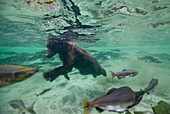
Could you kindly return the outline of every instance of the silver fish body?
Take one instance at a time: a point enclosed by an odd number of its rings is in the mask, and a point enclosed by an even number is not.
[[[90,114],[91,111],[94,106],[99,112],[101,112],[105,110],[116,112],[122,112],[126,110],[127,110],[128,107],[132,105],[136,102],[136,99],[135,92],[134,92],[128,87],[122,87],[120,88],[113,88],[109,90],[108,91],[104,96],[97,98],[93,101],[91,102],[84,100],[84,110],[85,114]]]
[[[93,106],[97,106],[97,107],[102,109],[105,110],[116,112],[122,112],[128,109],[127,108],[127,107],[133,105],[136,101],[135,92],[134,92],[128,87],[123,87],[119,88],[113,92],[112,90],[112,92],[108,94],[106,93],[105,97],[104,95],[102,99],[101,97],[100,100],[97,100],[93,102],[92,103]]]
[[[113,78],[116,76],[118,77],[118,79],[126,78],[129,77],[133,77],[137,75],[138,73],[138,71],[134,70],[127,70],[125,69],[120,72],[115,73],[111,71],[110,71]]]

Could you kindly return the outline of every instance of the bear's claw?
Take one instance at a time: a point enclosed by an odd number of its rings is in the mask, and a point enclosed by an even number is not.
[[[57,76],[54,74],[50,72],[46,72],[44,73],[43,74],[43,78],[46,79],[46,80],[51,82],[51,81],[55,80]]]

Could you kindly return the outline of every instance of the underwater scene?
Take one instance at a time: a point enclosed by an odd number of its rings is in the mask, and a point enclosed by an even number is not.
[[[170,114],[170,21],[170,0],[0,0],[0,114],[100,114],[166,114]]]

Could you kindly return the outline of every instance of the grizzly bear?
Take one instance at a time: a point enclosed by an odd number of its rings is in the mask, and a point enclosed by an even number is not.
[[[103,74],[101,75],[106,76],[106,72],[105,69],[103,69],[97,61],[95,57],[93,56],[87,51],[77,46],[69,39],[57,38],[52,36],[52,38],[49,38],[47,42],[47,47],[48,49],[46,53],[46,57],[50,58],[56,54],[58,53],[60,59],[63,63],[63,65],[50,71],[43,73],[43,76],[46,80],[51,81],[55,80],[59,75],[64,75],[66,79],[70,80],[67,74],[68,73],[72,71],[73,67],[79,70],[79,72],[83,75],[85,75],[92,74],[94,78],[95,76]]]

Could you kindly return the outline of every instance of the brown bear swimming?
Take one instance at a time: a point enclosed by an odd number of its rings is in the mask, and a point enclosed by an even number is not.
[[[51,81],[55,80],[59,75],[63,75],[69,80],[67,73],[71,72],[73,67],[79,70],[79,72],[83,75],[92,74],[94,78],[95,77],[102,74],[102,75],[106,76],[106,72],[105,69],[103,69],[97,61],[95,57],[94,57],[87,51],[75,45],[70,39],[68,40],[60,38],[60,40],[55,38],[49,38],[47,42],[47,46],[48,50],[47,49],[46,57],[50,58],[53,56],[58,53],[59,56],[61,61],[63,62],[63,65],[50,71],[44,73],[43,76],[46,80]]]

